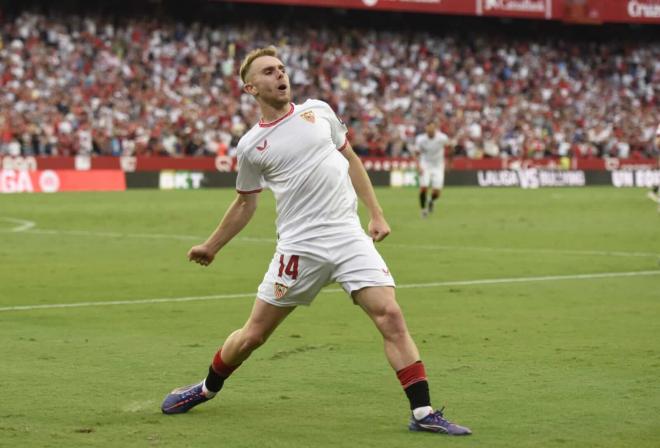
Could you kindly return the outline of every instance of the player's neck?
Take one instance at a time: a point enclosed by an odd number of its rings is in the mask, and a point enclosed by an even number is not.
[[[270,123],[276,121],[284,116],[289,113],[291,107],[291,103],[287,101],[286,103],[281,103],[271,104],[263,102],[260,102],[261,113],[262,115],[261,121],[265,123]]]

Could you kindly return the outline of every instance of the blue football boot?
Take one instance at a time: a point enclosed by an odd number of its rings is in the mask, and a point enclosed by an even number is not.
[[[451,435],[468,435],[472,434],[470,429],[448,421],[444,417],[442,412],[443,408],[432,413],[420,420],[417,420],[412,416],[408,427],[410,431],[423,431]]]
[[[169,394],[166,397],[162,404],[161,409],[164,414],[177,414],[184,413],[196,406],[207,401],[214,397],[207,397],[203,391],[203,381],[197,384],[186,386],[175,389]]]

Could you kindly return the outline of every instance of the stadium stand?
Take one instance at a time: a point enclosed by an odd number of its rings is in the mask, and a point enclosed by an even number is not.
[[[295,98],[314,97],[328,101],[349,125],[351,142],[359,154],[369,156],[408,156],[410,142],[428,120],[435,120],[452,139],[453,155],[472,158],[521,157],[537,158],[553,156],[647,158],[659,156],[652,137],[660,120],[660,45],[657,41],[593,40],[553,34],[518,38],[515,31],[483,31],[459,32],[454,29],[392,30],[386,27],[325,24],[318,18],[297,23],[242,19],[215,24],[202,21],[176,21],[166,18],[110,18],[92,14],[56,14],[20,11],[0,21],[0,155],[139,155],[190,156],[231,154],[241,134],[258,120],[255,104],[242,91],[236,72],[243,54],[256,45],[277,44],[288,67]]]

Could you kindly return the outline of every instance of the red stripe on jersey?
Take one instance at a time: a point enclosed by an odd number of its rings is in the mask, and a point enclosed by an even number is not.
[[[343,144],[339,149],[338,147],[338,151],[343,151],[347,146],[349,142],[347,137],[345,141]]]
[[[267,123],[263,122],[263,119],[260,119],[259,124],[260,127],[270,127],[274,126],[286,118],[293,114],[294,108],[294,104],[292,103],[291,102],[289,111],[285,115],[274,121]]]
[[[236,190],[239,194],[249,194],[258,193],[262,191],[263,189],[259,188],[261,189],[252,190],[248,191]]]
[[[399,380],[404,389],[418,382],[427,380],[424,365],[421,361],[418,361],[400,370],[396,373]]]

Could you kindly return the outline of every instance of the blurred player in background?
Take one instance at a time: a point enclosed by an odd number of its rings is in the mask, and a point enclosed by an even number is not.
[[[445,163],[445,147],[449,142],[448,136],[437,130],[435,122],[430,122],[426,125],[425,132],[417,136],[413,147],[413,151],[418,163],[420,188],[419,193],[419,197],[422,217],[428,216],[428,214],[433,212],[435,202],[440,196],[444,185]],[[429,186],[431,189],[431,197],[428,199],[428,192]]]
[[[652,200],[658,204],[658,211],[660,214],[660,185],[655,185],[649,193],[648,191],[648,197]],[[658,168],[660,168],[660,123],[656,130],[654,141],[654,148],[657,154],[658,160]]]
[[[175,389],[165,399],[161,408],[164,414],[183,413],[212,398],[219,392],[227,378],[263,344],[283,320],[299,305],[310,305],[323,286],[337,281],[371,319],[383,337],[386,357],[394,370],[410,402],[411,413],[409,430],[455,435],[470,435],[469,429],[447,421],[441,412],[432,408],[425,369],[395,297],[393,277],[373,243],[387,237],[390,231],[365,169],[347,139],[345,126],[325,102],[310,99],[300,105],[292,103],[289,79],[274,47],[253,50],[245,58],[240,70],[245,92],[254,97],[262,113],[262,120],[243,136],[238,145],[237,197],[229,207],[217,228],[203,244],[191,247],[188,259],[207,267],[215,256],[251,219],[256,209],[258,196],[264,187],[271,188],[276,199],[278,240],[275,254],[258,290],[251,314],[243,327],[230,334],[213,358],[206,379],[196,384]],[[368,236],[362,228],[357,212],[358,196],[369,211]]]

